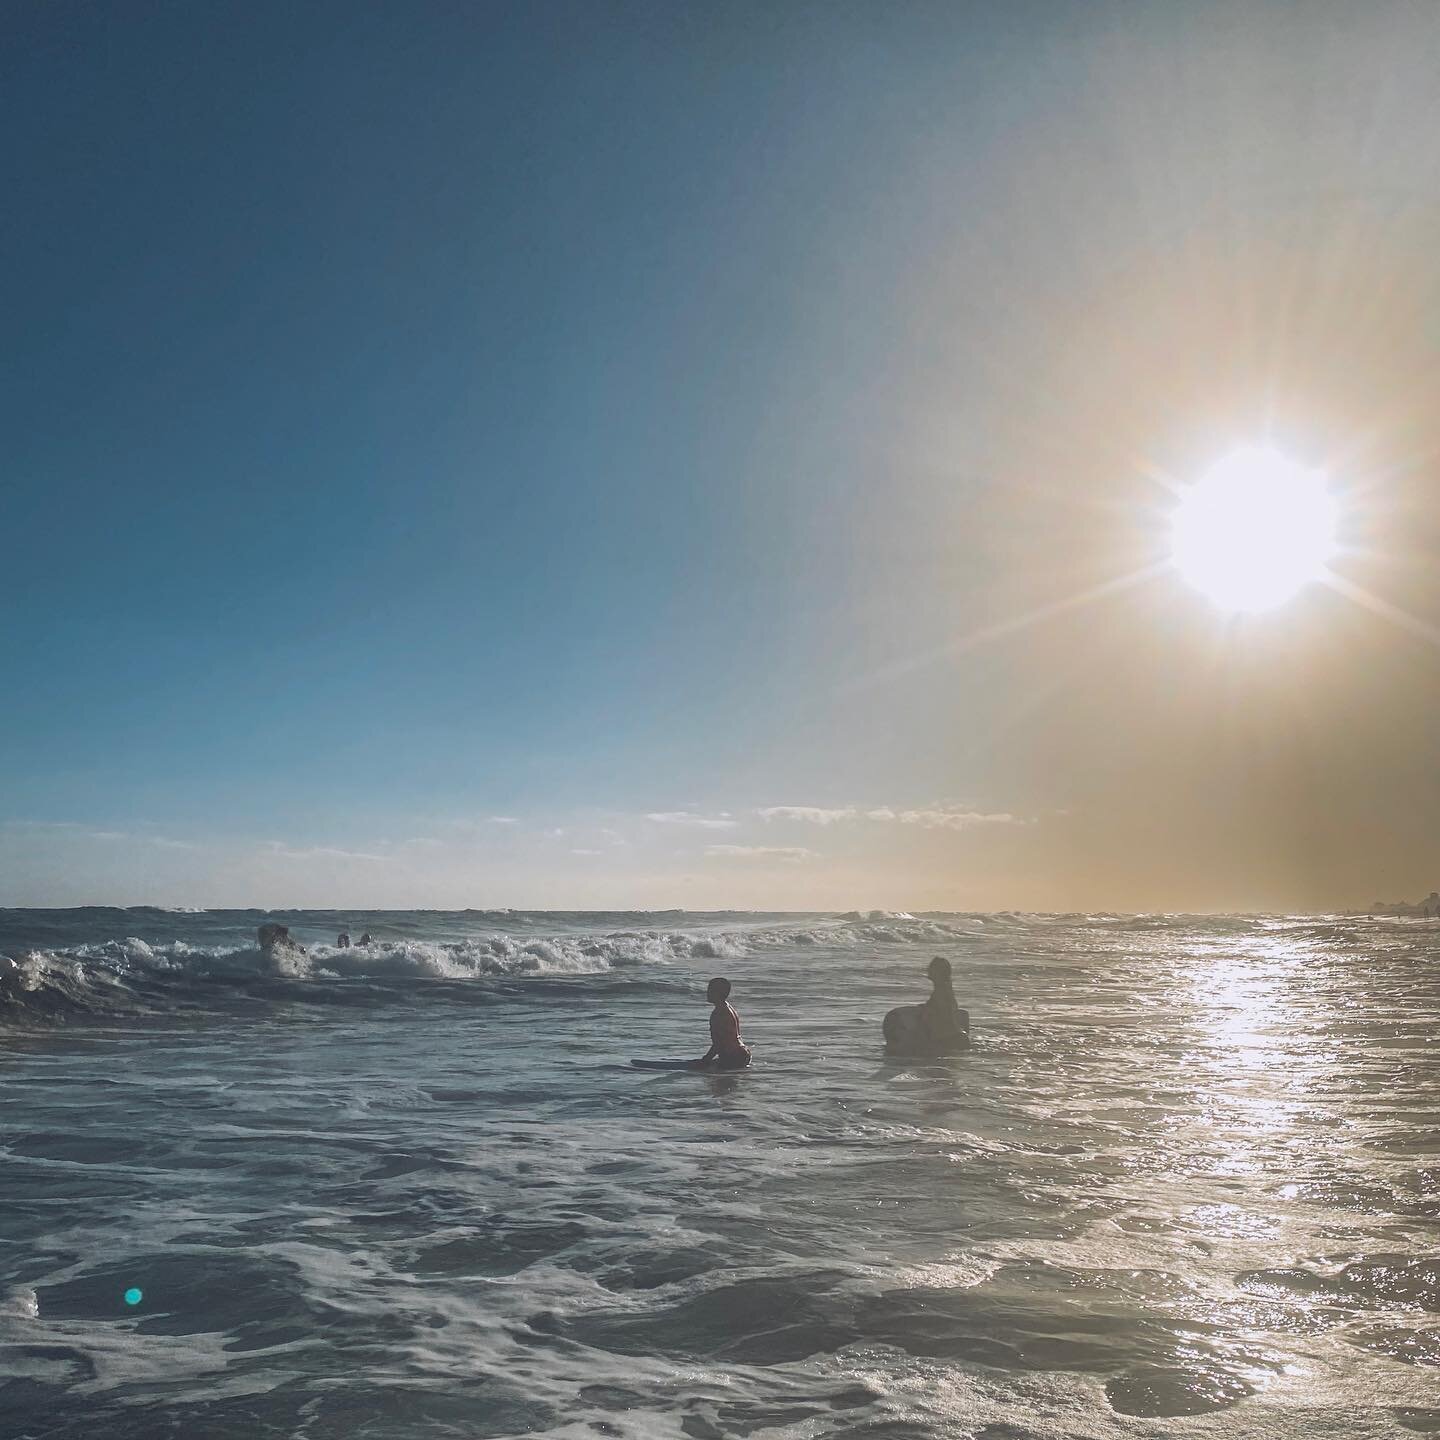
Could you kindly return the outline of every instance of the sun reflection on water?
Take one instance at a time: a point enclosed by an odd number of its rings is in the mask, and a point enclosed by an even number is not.
[[[1242,948],[1215,946],[1180,957],[1172,1001],[1190,1017],[1191,1040],[1183,1054],[1184,1073],[1196,1102],[1195,1123],[1206,1131],[1203,1168],[1213,1175],[1270,1173],[1295,1161],[1292,1152],[1308,1109],[1307,1080],[1326,1057],[1312,984],[1316,955],[1309,939],[1281,930],[1246,936]]]

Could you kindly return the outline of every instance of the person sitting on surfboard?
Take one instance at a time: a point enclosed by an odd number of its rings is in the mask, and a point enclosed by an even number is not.
[[[713,1007],[710,1019],[711,1047],[697,1064],[697,1068],[715,1068],[723,1070],[745,1069],[750,1063],[751,1051],[740,1039],[740,1018],[728,1001],[732,983],[724,977],[715,977],[708,983],[705,997]]]
[[[923,1004],[898,1007],[888,1012],[882,1021],[886,1050],[889,1055],[915,1057],[948,1055],[969,1047],[969,1013],[958,1006],[953,989],[950,963],[937,955],[928,965],[927,974],[932,983],[932,994]]]

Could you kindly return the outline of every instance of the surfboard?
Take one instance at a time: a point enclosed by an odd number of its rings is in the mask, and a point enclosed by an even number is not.
[[[732,1069],[711,1065],[704,1065],[693,1059],[632,1059],[629,1064],[634,1068],[650,1071],[686,1071],[714,1076],[731,1075],[748,1073],[753,1066]]]

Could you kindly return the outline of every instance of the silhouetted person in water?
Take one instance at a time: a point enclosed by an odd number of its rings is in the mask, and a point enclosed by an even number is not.
[[[959,1007],[954,996],[950,963],[942,957],[934,957],[926,970],[933,987],[931,996],[922,1004],[898,1007],[887,1013],[882,1021],[887,1054],[894,1056],[921,1057],[951,1054],[969,1047],[969,1014]]]
[[[337,938],[337,948],[351,948],[351,939],[348,931],[341,931]]]
[[[259,926],[257,931],[259,946],[262,951],[268,952],[277,948],[287,948],[296,949],[305,954],[304,947],[291,937],[288,927],[277,923],[268,923]]]
[[[718,977],[711,980],[707,986],[706,999],[714,1007],[710,1019],[711,1047],[699,1061],[690,1062],[695,1069],[739,1070],[748,1067],[751,1057],[751,1050],[742,1043],[740,1036],[740,1018],[728,1001],[732,986],[728,979]]]
[[[291,937],[287,927],[277,923],[267,923],[258,927],[258,936],[259,948],[273,967],[280,967],[285,957],[293,958],[307,955],[305,947]]]

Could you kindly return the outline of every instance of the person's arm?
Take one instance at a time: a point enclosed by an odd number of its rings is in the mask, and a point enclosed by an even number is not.
[[[717,1033],[717,1018],[718,1011],[712,1011],[710,1022],[711,1044],[706,1054],[696,1063],[703,1066],[710,1064],[717,1060],[720,1054],[719,1037]]]

